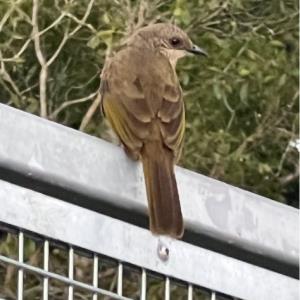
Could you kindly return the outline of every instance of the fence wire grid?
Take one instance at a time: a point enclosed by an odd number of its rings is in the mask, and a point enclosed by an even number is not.
[[[80,249],[73,246],[47,239],[37,234],[29,233],[2,224],[0,230],[0,299],[8,300],[13,299],[41,299],[45,300],[52,299],[78,299],[105,300],[114,299],[127,300],[131,299],[150,300],[175,300],[179,299],[196,300],[221,300],[238,299],[214,292],[204,288],[157,274],[138,266],[128,265],[97,253],[93,253],[86,249]]]

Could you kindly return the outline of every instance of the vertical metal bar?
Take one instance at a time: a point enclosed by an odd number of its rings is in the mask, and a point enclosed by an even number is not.
[[[165,282],[165,298],[163,299],[167,300],[170,300],[170,281],[169,277],[166,277]]]
[[[192,284],[189,284],[188,287],[188,300],[193,300],[193,288]]]
[[[73,280],[74,272],[74,250],[71,246],[69,249],[69,265],[68,274],[68,278]],[[68,292],[68,300],[73,300],[73,286],[71,285],[69,285]]]
[[[214,292],[212,292],[211,296],[211,300],[216,300],[216,293]]]
[[[118,268],[118,272],[117,289],[117,294],[120,296],[122,296],[123,280],[123,264],[120,262],[119,261]]]
[[[21,263],[25,262],[24,261],[24,237],[23,232],[19,232],[18,237],[18,261]],[[23,280],[24,276],[23,269],[19,269],[18,272],[18,282],[17,295],[17,299],[19,300],[23,300]]]
[[[46,240],[44,242],[44,247],[43,264],[43,268],[45,271],[49,271],[49,242],[50,241]],[[48,283],[49,281],[48,277],[44,277],[43,282],[43,300],[48,300]]]
[[[93,287],[98,288],[98,258],[97,254],[94,254],[93,263]],[[94,300],[98,300],[98,295],[99,294],[95,293],[94,292],[92,300],[93,299]]]
[[[146,296],[147,282],[147,277],[146,270],[144,269],[142,269],[141,286],[140,300],[146,300]]]

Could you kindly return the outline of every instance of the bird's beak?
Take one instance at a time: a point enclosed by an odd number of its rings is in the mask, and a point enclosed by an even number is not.
[[[187,49],[188,52],[193,54],[200,55],[208,56],[207,52],[201,48],[196,45],[193,45],[191,49]]]

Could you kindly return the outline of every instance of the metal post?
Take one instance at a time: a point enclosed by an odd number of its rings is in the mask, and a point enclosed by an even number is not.
[[[145,269],[142,269],[141,285],[140,300],[146,300],[146,296],[147,282],[147,274]]]
[[[165,300],[170,300],[170,281],[169,277],[166,277],[165,282]]]
[[[74,251],[72,247],[70,247],[69,250],[69,263],[68,278],[72,280],[73,280],[74,272]],[[71,285],[69,285],[68,292],[68,300],[73,300],[73,286]]]
[[[122,292],[123,280],[123,264],[120,262],[119,261],[118,268],[118,272],[117,289],[117,294],[120,296],[122,296]]]
[[[43,267],[44,271],[48,272],[49,268],[49,242],[50,241],[46,240],[44,242],[44,251],[43,260],[44,258]],[[43,300],[48,300],[48,281],[49,281],[48,277],[44,277],[43,282]]]
[[[216,300],[216,293],[214,292],[212,292],[211,296],[211,300]]]
[[[96,289],[98,286],[98,258],[97,254],[94,254],[93,263],[93,285]],[[97,293],[94,293],[93,296],[93,300],[98,300],[98,296]]]
[[[193,287],[190,283],[188,286],[188,300],[193,300]]]
[[[23,232],[20,231],[18,237],[18,259],[19,263],[23,263],[24,261],[24,237]],[[23,300],[23,277],[24,279],[23,269],[21,268],[19,268],[18,273],[18,282],[17,295],[17,299],[19,300]]]

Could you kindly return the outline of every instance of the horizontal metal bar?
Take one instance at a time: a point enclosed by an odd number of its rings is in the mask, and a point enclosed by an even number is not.
[[[112,299],[125,300],[133,300],[130,298],[124,297],[102,289],[93,287],[93,286],[74,280],[52,272],[46,271],[42,269],[29,265],[25,263],[22,263],[10,258],[0,255],[0,261],[14,266],[20,269],[21,270],[26,270],[26,271],[35,273],[44,277],[55,279],[71,286],[81,288],[90,292],[97,293],[97,294],[111,297]]]
[[[147,203],[141,164],[134,162],[127,158],[122,149],[99,139],[7,106],[0,103],[0,178],[4,179],[84,207],[142,226],[147,226]],[[265,267],[294,276],[298,276],[299,254],[298,210],[190,171],[176,167],[176,174],[187,232],[184,239],[195,244]]]
[[[263,300],[276,299],[293,300],[298,299],[299,293],[298,287],[299,281],[295,279],[206,249],[195,246],[185,242],[166,237],[152,235],[148,230],[130,224],[59,200],[0,180],[0,221],[65,243],[89,250],[93,253],[99,253],[117,260],[159,273],[167,277],[176,278],[183,281],[242,299],[249,300],[256,299]],[[157,250],[161,245],[168,249],[169,256],[165,259],[161,259]]]

